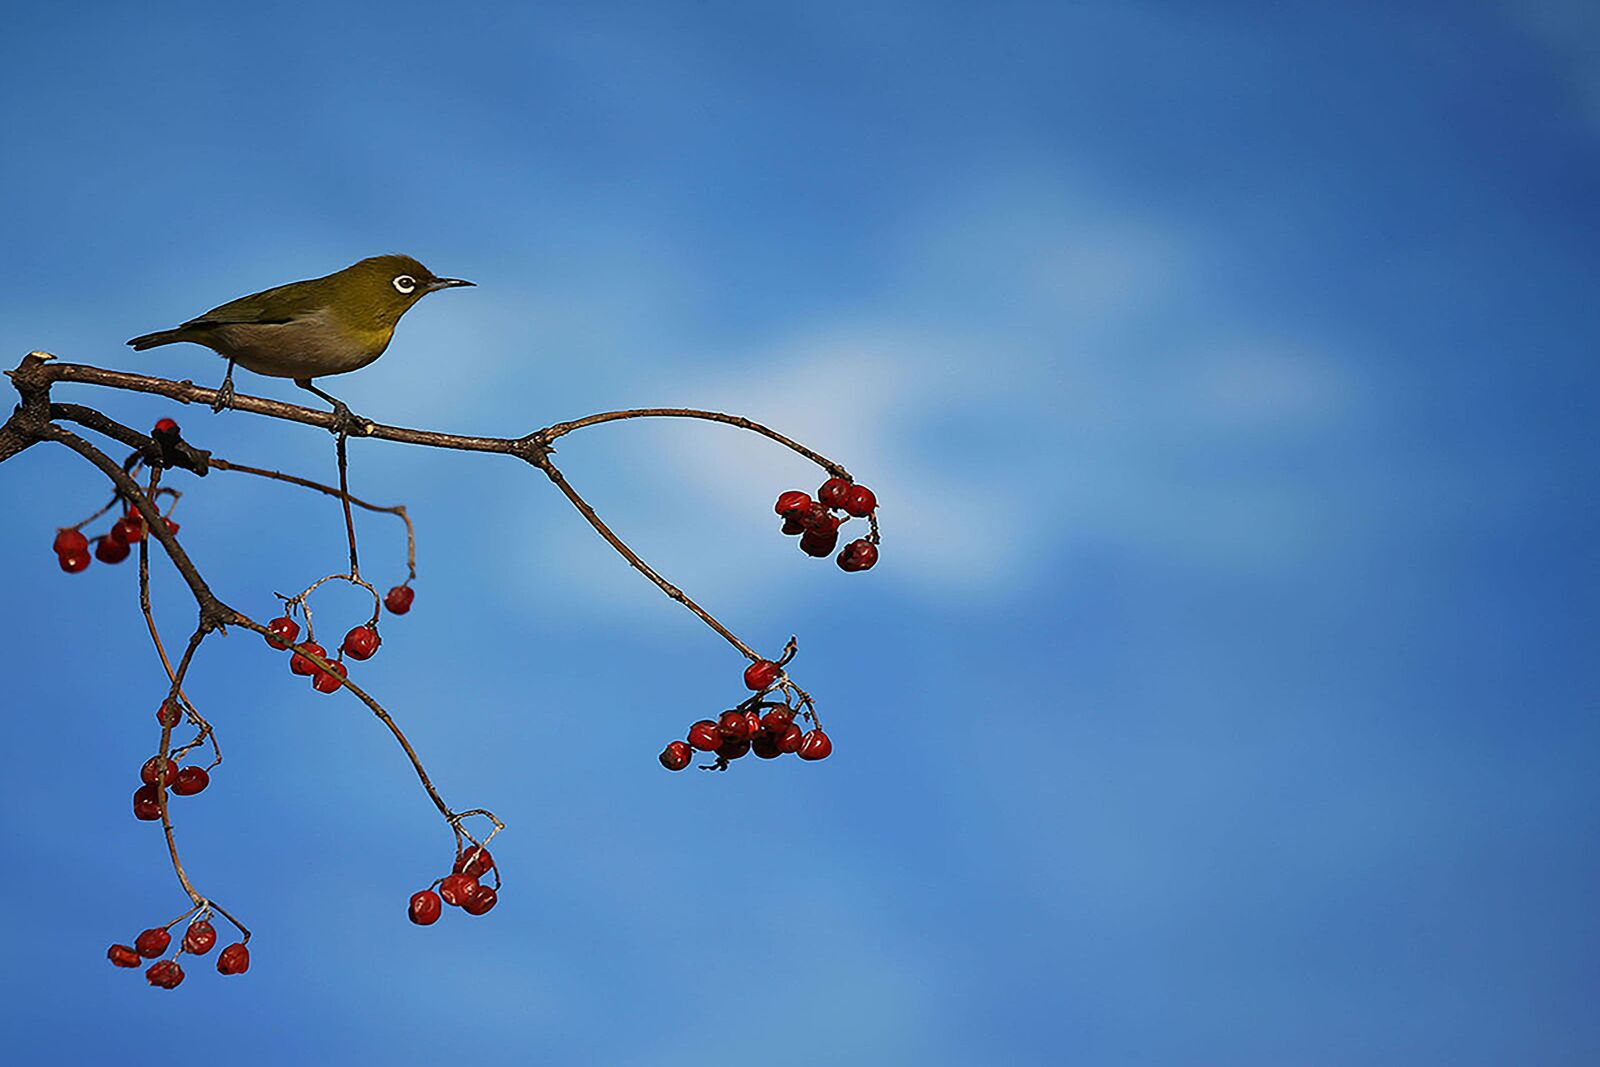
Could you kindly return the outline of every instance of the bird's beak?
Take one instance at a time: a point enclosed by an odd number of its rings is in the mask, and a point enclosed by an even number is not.
[[[435,278],[427,284],[427,291],[431,292],[452,287],[475,286],[475,283],[466,280],[450,278]]]

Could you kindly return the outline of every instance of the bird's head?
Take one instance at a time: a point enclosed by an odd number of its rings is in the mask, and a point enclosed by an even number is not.
[[[365,259],[325,279],[333,285],[332,302],[343,311],[391,326],[424,295],[441,289],[475,285],[470,281],[436,276],[416,259],[406,255],[392,254]]]

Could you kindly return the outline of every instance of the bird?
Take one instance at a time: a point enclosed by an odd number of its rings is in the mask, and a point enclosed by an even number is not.
[[[427,293],[476,284],[462,279],[438,277],[412,256],[392,254],[367,258],[326,276],[284,284],[226,302],[178,326],[132,338],[126,343],[136,351],[187,341],[210,348],[229,362],[212,410],[219,411],[231,406],[235,397],[233,374],[236,364],[261,375],[286,378],[334,405],[337,432],[345,432],[352,417],[344,403],[315,386],[312,379],[355,371],[375,361],[385,352],[399,319]]]

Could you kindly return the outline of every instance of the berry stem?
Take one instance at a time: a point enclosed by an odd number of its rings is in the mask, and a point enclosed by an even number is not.
[[[213,457],[210,462],[211,468],[253,475],[279,481],[320,492],[326,495],[343,499],[350,504],[368,511],[397,515],[405,525],[407,541],[407,565],[409,578],[414,580],[416,576],[416,557],[414,525],[404,505],[384,506],[376,505],[347,493],[342,493],[338,488],[296,475],[231,462],[224,459]]]

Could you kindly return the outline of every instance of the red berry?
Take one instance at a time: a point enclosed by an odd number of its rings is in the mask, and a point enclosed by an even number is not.
[[[130,513],[118,521],[113,528],[111,536],[114,540],[119,540],[129,545],[137,543],[143,540],[145,533],[145,524],[135,511]]]
[[[136,818],[142,821],[154,821],[160,819],[160,807],[156,787],[152,785],[143,785],[133,794],[133,810]]]
[[[818,500],[828,508],[842,508],[846,506],[851,489],[852,483],[842,478],[834,477],[827,480],[820,488],[817,495]]]
[[[454,906],[462,906],[479,885],[476,878],[465,873],[457,872],[444,877],[439,884],[438,892],[444,903]]]
[[[453,873],[465,873],[475,878],[481,878],[495,866],[493,858],[488,849],[478,846],[470,845],[456,858],[453,868]]]
[[[749,738],[748,721],[742,711],[730,710],[722,713],[718,722],[718,729],[724,742],[731,741],[745,740]]]
[[[775,505],[775,512],[781,516],[785,516],[789,513],[801,510],[809,506],[812,502],[808,494],[800,491],[787,491],[780,495]]]
[[[342,681],[347,675],[347,668],[342,662],[330,662],[328,670],[320,670],[313,678],[312,682],[314,690],[324,693],[333,693],[342,687]]]
[[[878,547],[865,539],[858,539],[848,544],[837,557],[838,565],[847,572],[863,571],[871,568],[878,560]]]
[[[171,938],[169,932],[163,928],[150,928],[141,932],[134,941],[135,949],[140,956],[151,959],[161,956],[169,947]]]
[[[752,740],[761,735],[763,728],[759,712],[753,710],[745,712],[745,736]]]
[[[806,527],[797,511],[785,517],[781,530],[783,534],[791,536],[799,535],[805,531]]]
[[[479,885],[468,897],[462,907],[468,914],[476,916],[485,914],[494,907],[497,902],[497,893],[495,889],[486,885]]]
[[[755,738],[751,743],[751,751],[761,759],[771,759],[781,755],[783,751],[779,748],[777,738],[770,734],[763,733]]]
[[[268,635],[264,638],[270,646],[277,649],[286,649],[297,640],[300,630],[298,623],[294,620],[286,616],[280,616],[270,621],[267,625]]]
[[[767,733],[777,735],[782,735],[792,723],[794,711],[784,704],[783,706],[772,708],[762,715],[760,721],[762,730]]]
[[[833,550],[837,546],[838,534],[836,529],[828,530],[809,529],[801,536],[800,543],[801,550],[811,556],[821,558],[832,554]]]
[[[875,509],[877,501],[874,493],[865,486],[856,485],[851,487],[844,508],[851,516],[864,517],[868,515]]]
[[[669,770],[674,771],[682,770],[688,766],[692,759],[693,750],[686,741],[676,740],[669,743],[658,757],[662,766]]]
[[[163,960],[151,965],[146,971],[147,980],[151,985],[167,989],[174,989],[184,980],[184,972],[177,962],[172,960]]]
[[[409,900],[408,914],[411,922],[418,925],[431,925],[439,919],[442,910],[440,896],[431,890],[422,890],[413,894]]]
[[[130,946],[115,944],[108,949],[107,958],[116,966],[126,968],[137,967],[141,959],[135,949]]]
[[[149,758],[141,768],[140,777],[143,782],[148,785],[154,785],[160,773],[158,768],[161,758],[159,754]],[[165,778],[165,784],[170,787],[177,780],[179,773],[177,761],[169,757],[166,763]]]
[[[803,741],[803,732],[800,726],[796,724],[790,724],[783,733],[777,737],[776,743],[780,752],[788,753],[798,751]]]
[[[290,666],[292,673],[303,676],[310,676],[318,673],[322,669],[309,658],[301,652],[308,652],[326,658],[326,651],[321,645],[311,641],[307,641],[296,646],[296,654],[291,657]]]
[[[182,715],[182,708],[175,702],[169,700],[163,702],[156,715],[157,720],[160,725],[168,727],[176,726],[181,721]]]
[[[88,538],[76,529],[66,528],[58,531],[53,544],[54,551],[59,555],[86,553],[88,546]]]
[[[217,971],[224,975],[228,975],[244,973],[248,969],[250,960],[248,947],[242,943],[234,943],[223,949],[217,960]]]
[[[154,432],[160,434],[177,435],[181,432],[178,425],[172,418],[162,418],[155,423]]]
[[[184,951],[196,955],[203,955],[209,952],[217,941],[217,934],[212,924],[204,920],[198,920],[191,923],[185,932],[182,945]]]
[[[782,669],[775,663],[767,660],[757,660],[748,666],[744,672],[744,684],[753,691],[763,691],[771,687],[778,678]]]
[[[750,741],[742,739],[725,741],[716,751],[717,755],[728,760],[732,760],[740,758],[750,750]]]
[[[58,561],[62,570],[67,573],[80,573],[88,568],[91,562],[91,558],[88,552],[62,554],[58,556]]]
[[[122,562],[128,558],[131,550],[125,542],[115,540],[109,535],[97,539],[94,557],[103,562],[113,564]]]
[[[805,530],[816,530],[824,532],[836,528],[839,522],[821,502],[814,502],[806,508],[796,514],[800,523]]]
[[[812,761],[824,759],[831,754],[832,748],[831,740],[820,728],[816,728],[804,734],[797,752],[802,759]]]
[[[163,522],[169,535],[176,535],[181,527],[180,524],[170,518],[164,517]]]
[[[366,660],[376,652],[382,640],[374,627],[368,624],[352,628],[345,636],[342,649],[351,657],[358,660]]]
[[[411,587],[402,585],[391,588],[385,596],[384,601],[385,607],[392,613],[398,615],[406,614],[411,608],[414,598],[414,591]]]
[[[197,766],[188,766],[183,768],[178,772],[175,784],[171,786],[172,793],[182,796],[189,796],[197,794],[204,790],[209,784],[209,774],[205,769]]]
[[[703,751],[711,751],[719,747],[723,740],[720,734],[717,723],[710,720],[700,720],[693,724],[688,733],[688,743],[696,749]]]

